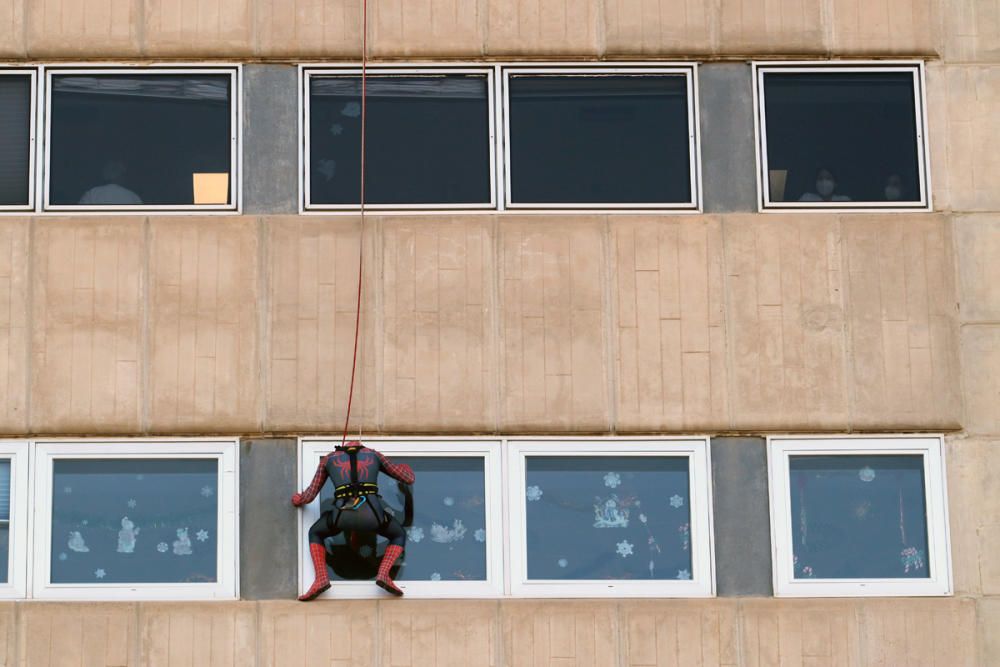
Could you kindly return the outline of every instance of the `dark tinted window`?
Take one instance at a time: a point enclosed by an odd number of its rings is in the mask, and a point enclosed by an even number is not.
[[[31,100],[31,80],[28,75],[0,75],[0,206],[27,206],[29,199]]]
[[[163,205],[230,204],[229,179],[231,168],[231,77],[225,74],[58,75],[52,77],[49,203],[56,205]]]
[[[11,500],[10,496],[11,480],[11,459],[1,459],[0,464],[0,583],[7,583],[10,557],[9,551],[11,520]]]
[[[790,461],[790,477],[794,573],[795,579],[886,578],[929,578],[925,495],[924,490],[923,458],[917,455],[863,456],[791,456]]]
[[[764,73],[767,161],[771,202],[836,202],[842,206],[858,202],[919,202],[921,198],[914,79],[911,72],[827,73]]]
[[[641,75],[567,76],[512,75],[509,80],[509,128],[511,201],[515,203],[562,204],[641,204],[688,203],[692,201],[687,79],[678,75]]]
[[[192,583],[215,582],[217,577],[218,488],[218,463],[215,459],[72,460],[60,459],[53,463],[51,583]]]
[[[415,204],[489,204],[491,199],[488,77],[484,75],[369,76],[367,79],[366,130],[366,203],[392,205]],[[309,157],[310,205],[358,205],[360,200],[361,77],[310,77],[310,153]]]
[[[526,533],[528,578],[548,580],[597,580],[602,579],[689,580],[693,576],[690,542],[690,499],[688,459],[684,457],[559,457],[531,456],[526,461]]]

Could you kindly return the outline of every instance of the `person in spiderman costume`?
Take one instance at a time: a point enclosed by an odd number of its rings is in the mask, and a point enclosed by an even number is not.
[[[402,596],[404,592],[396,586],[390,576],[390,569],[404,550],[406,533],[396,518],[386,510],[376,482],[380,471],[404,484],[414,484],[415,475],[411,467],[405,464],[394,464],[380,452],[366,447],[356,440],[337,446],[334,451],[322,458],[312,481],[307,489],[292,496],[291,503],[298,508],[313,502],[328,478],[334,484],[334,500],[309,530],[309,548],[315,571],[315,580],[307,592],[298,598],[301,602],[312,600],[331,587],[327,572],[325,539],[346,531],[351,535],[351,544],[363,533],[385,536],[389,541],[377,573],[376,584],[393,595]]]

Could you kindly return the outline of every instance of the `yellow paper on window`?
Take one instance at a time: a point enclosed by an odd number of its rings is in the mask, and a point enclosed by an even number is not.
[[[229,173],[193,173],[193,198],[194,204],[228,204]]]

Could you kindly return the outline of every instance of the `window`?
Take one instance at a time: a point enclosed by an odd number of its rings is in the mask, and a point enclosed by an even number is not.
[[[511,208],[682,208],[698,208],[697,130],[693,67],[668,68],[504,69],[506,121],[507,206]]]
[[[503,585],[500,498],[500,450],[498,441],[473,441],[384,440],[366,442],[396,462],[413,466],[418,481],[413,486],[413,522],[407,527],[407,546],[398,573],[397,584],[411,597],[475,597],[500,595]],[[324,596],[333,598],[377,596],[380,592],[372,583],[386,542],[380,537],[374,547],[365,544],[352,550],[342,533],[328,541],[328,570],[333,586]],[[303,593],[313,581],[313,566],[308,554],[307,533],[309,526],[319,518],[322,503],[333,496],[331,485],[327,483],[316,501],[303,509],[300,557],[300,586]],[[301,445],[300,489],[308,486],[322,457],[339,445],[339,440],[303,439]],[[379,481],[381,495],[400,522],[405,524],[405,500],[399,485],[385,475]]]
[[[110,597],[116,599],[231,599],[236,597],[236,570],[237,444],[235,440],[175,441],[97,441],[37,441],[34,446],[35,503],[37,508],[34,538],[34,597],[62,599]]]
[[[35,118],[35,89],[36,73],[34,69],[0,68],[0,211],[32,210],[34,206],[34,140]]]
[[[922,80],[923,71],[921,63],[874,63],[866,65],[814,64],[754,65],[758,119],[761,205],[765,208],[906,209],[930,209]]]
[[[26,441],[0,441],[0,598],[20,598],[26,595],[28,520],[28,447]]]
[[[491,69],[460,69],[420,70],[369,68],[366,86],[365,204],[373,208],[491,208],[495,206],[493,159],[494,151],[493,81]],[[361,109],[361,70],[303,70],[304,119],[305,209],[354,209],[360,207]]]
[[[238,206],[238,67],[177,69],[146,67],[140,68],[72,69],[52,68],[46,69],[47,99],[45,206],[47,210],[236,210]]]
[[[769,463],[775,594],[780,596],[919,595],[947,595],[952,591],[943,471],[943,445],[941,437],[911,437],[871,438],[770,438]]]
[[[715,587],[711,550],[711,511],[707,439],[655,441],[515,441],[510,444],[511,587],[514,595],[571,597],[630,596],[680,597],[711,596]]]

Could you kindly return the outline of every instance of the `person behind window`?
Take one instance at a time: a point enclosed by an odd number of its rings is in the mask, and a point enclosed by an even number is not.
[[[884,190],[884,193],[886,201],[899,201],[903,199],[903,190],[902,179],[900,175],[894,173],[888,176]]]
[[[850,197],[845,195],[835,194],[836,184],[836,179],[830,170],[825,168],[821,168],[817,171],[815,185],[815,192],[806,192],[799,199],[799,201],[806,202],[840,202],[851,201]]]
[[[106,162],[102,170],[102,176],[104,184],[94,187],[85,192],[78,202],[82,205],[140,205],[144,203],[137,194],[119,184],[127,170],[124,161],[114,159]]]

